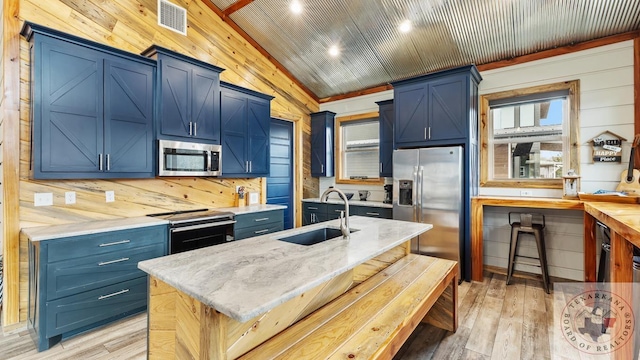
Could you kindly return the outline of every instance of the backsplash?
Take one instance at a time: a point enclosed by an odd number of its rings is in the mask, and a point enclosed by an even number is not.
[[[384,200],[384,192],[383,185],[364,185],[342,184],[335,184],[335,177],[321,177],[319,180],[319,194],[321,195],[325,190],[331,186],[335,187],[346,193],[350,192],[354,193],[353,199],[358,200],[358,190],[367,190],[371,192],[368,201],[372,201],[381,202]],[[385,178],[385,184],[392,184],[392,178]],[[334,193],[330,195],[330,198],[338,198],[338,195]]]

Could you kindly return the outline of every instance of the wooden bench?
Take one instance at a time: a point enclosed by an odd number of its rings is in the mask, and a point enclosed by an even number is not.
[[[421,321],[427,322],[441,328],[455,332],[457,328],[457,300],[458,266],[456,262],[419,255],[409,254],[392,265],[286,329],[241,357],[241,359],[383,359],[391,359]]]

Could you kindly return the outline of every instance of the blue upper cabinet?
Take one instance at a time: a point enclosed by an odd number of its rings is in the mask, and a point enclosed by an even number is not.
[[[154,177],[153,131],[155,62],[151,60],[30,23],[25,23],[22,33],[31,43],[31,89],[33,122],[32,131],[32,143],[33,177],[37,179]]]
[[[221,82],[220,90],[221,108],[220,114],[222,131],[222,173],[224,177],[260,177],[269,175],[270,148],[269,144],[270,130],[270,101],[274,97],[230,84]]]
[[[328,111],[317,112],[311,114],[311,175],[315,177],[334,177],[334,121],[335,113]]]
[[[380,163],[379,168],[379,177],[393,177],[393,165],[394,133],[393,135],[394,127],[395,112],[394,105],[394,100],[389,100],[377,102],[379,109],[379,159]]]
[[[477,94],[477,87],[481,78],[475,66],[471,65],[400,81],[393,83],[394,90],[395,120],[395,148],[410,147],[450,145],[466,143],[470,135],[471,121],[472,94]]]
[[[152,46],[143,52],[143,55],[155,58],[158,62],[158,96],[159,101],[157,106],[159,125],[157,131],[159,139],[184,140],[206,143],[220,144],[220,84],[219,77],[223,69],[158,46]]]

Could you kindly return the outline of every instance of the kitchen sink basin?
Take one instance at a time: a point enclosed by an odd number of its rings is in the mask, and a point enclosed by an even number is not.
[[[312,230],[302,233],[282,238],[276,239],[278,240],[296,244],[308,246],[323,242],[327,240],[342,237],[342,233],[340,229],[326,227]],[[351,229],[350,232],[353,233],[359,230]]]

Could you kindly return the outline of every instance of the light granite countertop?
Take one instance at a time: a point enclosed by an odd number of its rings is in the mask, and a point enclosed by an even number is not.
[[[221,211],[228,211],[233,213],[236,215],[240,215],[250,213],[269,211],[274,210],[285,209],[288,207],[283,205],[263,204],[255,204],[251,205],[242,207],[238,207],[216,208],[212,210]]]
[[[184,293],[238,321],[245,322],[274,308],[279,305],[364,262],[391,249],[432,228],[432,225],[394,220],[354,216],[350,220],[351,230],[356,230],[347,241],[341,237],[309,246],[298,245],[277,240],[289,236],[328,226],[337,228],[340,220],[335,220],[256,237],[140,262],[137,267]]]
[[[86,235],[98,233],[136,228],[168,224],[168,221],[156,218],[143,216],[144,217],[137,217],[94,221],[66,224],[46,226],[42,226],[20,229],[32,242],[73,236]]]
[[[393,204],[387,204],[382,202],[374,201],[363,201],[352,199],[348,201],[350,206],[364,206],[384,208],[393,208]],[[326,203],[335,204],[344,204],[343,199],[329,198]],[[322,201],[318,198],[309,198],[301,200],[304,202],[312,202],[319,203]],[[354,197],[358,195],[356,194]]]

